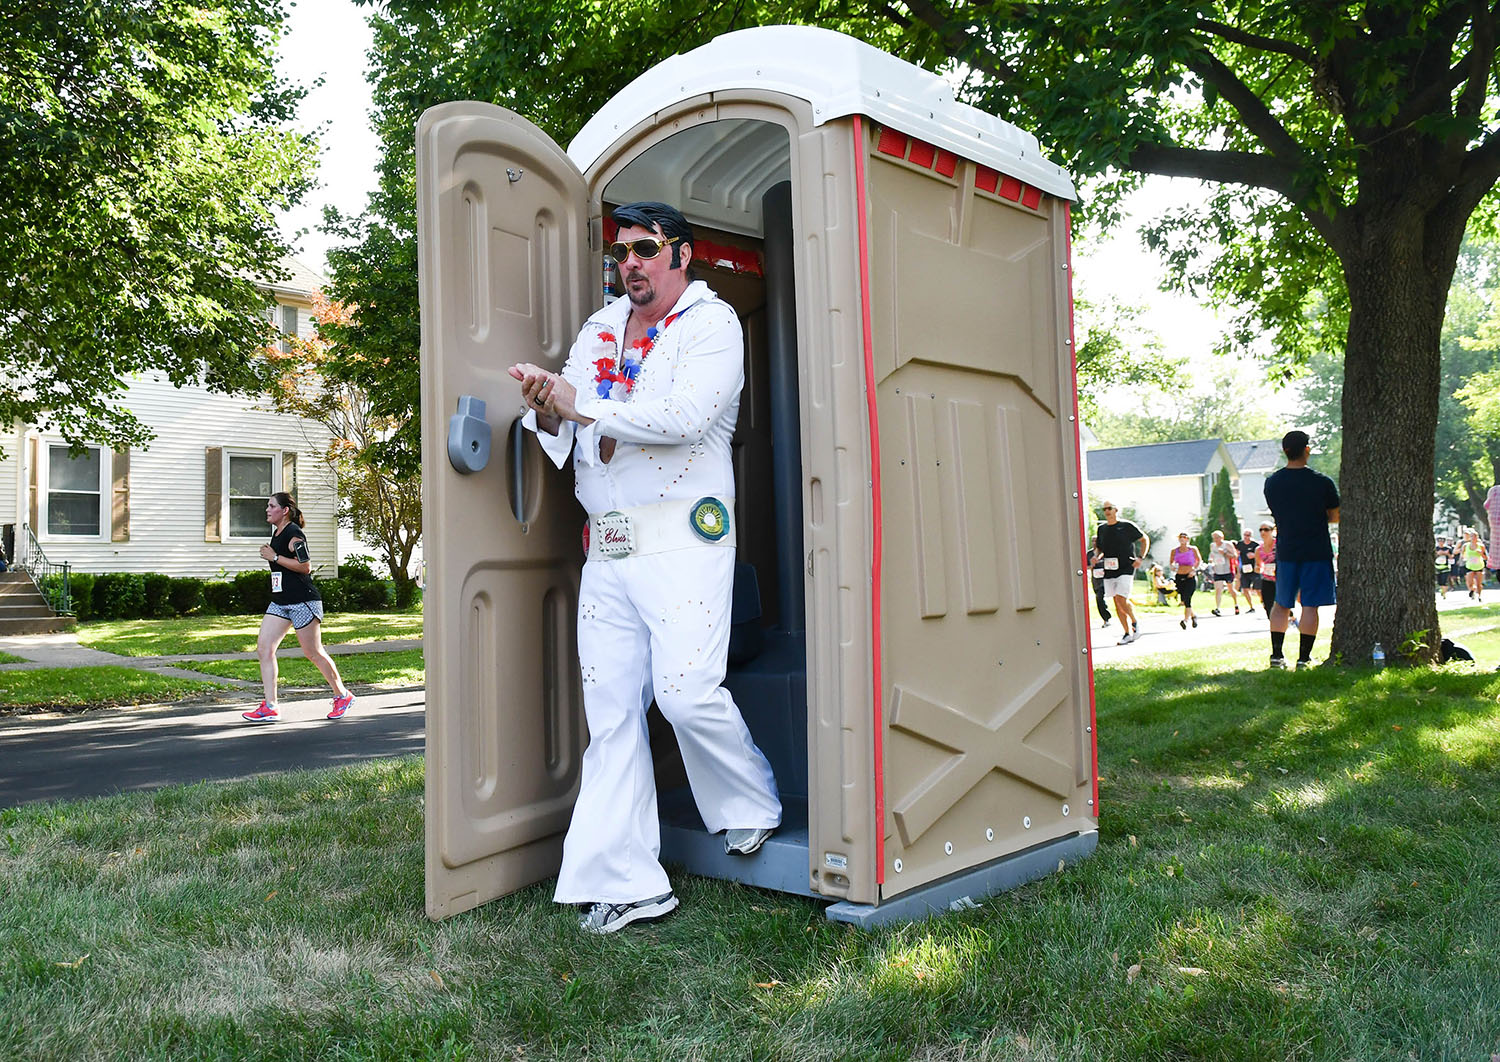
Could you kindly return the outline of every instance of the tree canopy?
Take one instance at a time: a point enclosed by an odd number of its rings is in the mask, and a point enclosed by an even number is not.
[[[0,159],[0,298],[0,419],[43,424],[72,442],[96,441],[122,447],[147,441],[149,432],[119,401],[129,375],[154,370],[177,384],[197,382],[219,391],[261,391],[266,365],[252,356],[266,340],[268,297],[256,283],[271,283],[288,248],[278,234],[275,210],[293,204],[311,183],[313,142],[287,128],[302,93],[276,79],[271,61],[284,16],[282,0],[201,0],[144,4],[121,0],[33,0],[0,13]]]

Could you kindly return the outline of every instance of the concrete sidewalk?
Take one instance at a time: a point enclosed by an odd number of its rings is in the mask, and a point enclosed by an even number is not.
[[[155,656],[127,656],[89,648],[80,644],[76,632],[0,637],[0,651],[24,658],[22,663],[0,664],[0,671],[101,666],[129,667],[169,676],[198,680],[208,680],[244,688],[259,688],[259,682],[203,673],[178,665],[204,661],[235,660],[256,660],[256,652],[186,654]],[[422,639],[407,638],[376,642],[349,644],[325,644],[323,649],[333,656],[375,652],[389,652],[422,648]],[[302,657],[301,648],[294,643],[278,650],[278,659]]]
[[[1091,597],[1089,615],[1093,625],[1090,633],[1092,658],[1097,666],[1129,657],[1200,648],[1209,645],[1262,641],[1269,657],[1269,622],[1263,610],[1235,615],[1226,595],[1220,618],[1211,615],[1213,592],[1198,591],[1194,597],[1194,609],[1198,616],[1198,628],[1180,629],[1181,608],[1174,608],[1170,616],[1157,613],[1141,613],[1138,639],[1123,645],[1117,644],[1123,631],[1117,618],[1102,629]],[[1447,597],[1436,599],[1439,613],[1480,605],[1494,607],[1500,621],[1500,594],[1488,589],[1482,601],[1470,600],[1463,591],[1450,592]],[[1336,605],[1320,608],[1318,640],[1314,648],[1314,659],[1320,661],[1326,656],[1336,616]],[[1288,631],[1288,644],[1295,653],[1296,631]],[[1394,647],[1386,646],[1388,656]]]

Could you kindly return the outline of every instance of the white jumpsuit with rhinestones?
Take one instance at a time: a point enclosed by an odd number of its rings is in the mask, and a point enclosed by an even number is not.
[[[771,767],[754,743],[729,692],[721,686],[726,668],[735,550],[707,544],[643,556],[590,560],[584,565],[580,590],[578,641],[590,742],[583,759],[581,788],[569,828],[554,898],[560,903],[633,902],[662,894],[671,888],[659,861],[660,843],[656,795],[645,713],[653,697],[676,734],[698,810],[709,831],[779,826],[781,807]],[[577,409],[594,423],[564,422],[556,437],[538,431],[539,442],[558,467],[573,452],[576,496],[589,514],[715,496],[732,510],[735,488],[730,449],[743,379],[743,335],[734,310],[700,281],[692,283],[668,314],[628,393],[616,375],[631,303],[623,297],[598,311],[583,325],[562,374],[578,391]],[[608,464],[600,457],[599,440],[606,435],[618,441]],[[534,412],[523,423],[536,432]]]

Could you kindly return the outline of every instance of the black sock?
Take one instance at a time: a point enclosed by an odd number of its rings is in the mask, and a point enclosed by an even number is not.
[[[1272,631],[1270,634],[1273,657],[1282,657],[1285,632]]]
[[[1309,661],[1312,648],[1316,638],[1316,634],[1301,634],[1300,639],[1299,662]]]

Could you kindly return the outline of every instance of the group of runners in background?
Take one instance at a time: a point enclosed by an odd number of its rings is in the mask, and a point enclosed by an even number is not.
[[[1496,562],[1500,557],[1491,558],[1475,527],[1464,528],[1462,535],[1451,543],[1444,535],[1437,538],[1435,563],[1437,588],[1443,597],[1462,584],[1470,599],[1482,601],[1483,586],[1487,570],[1493,570],[1500,567]]]

